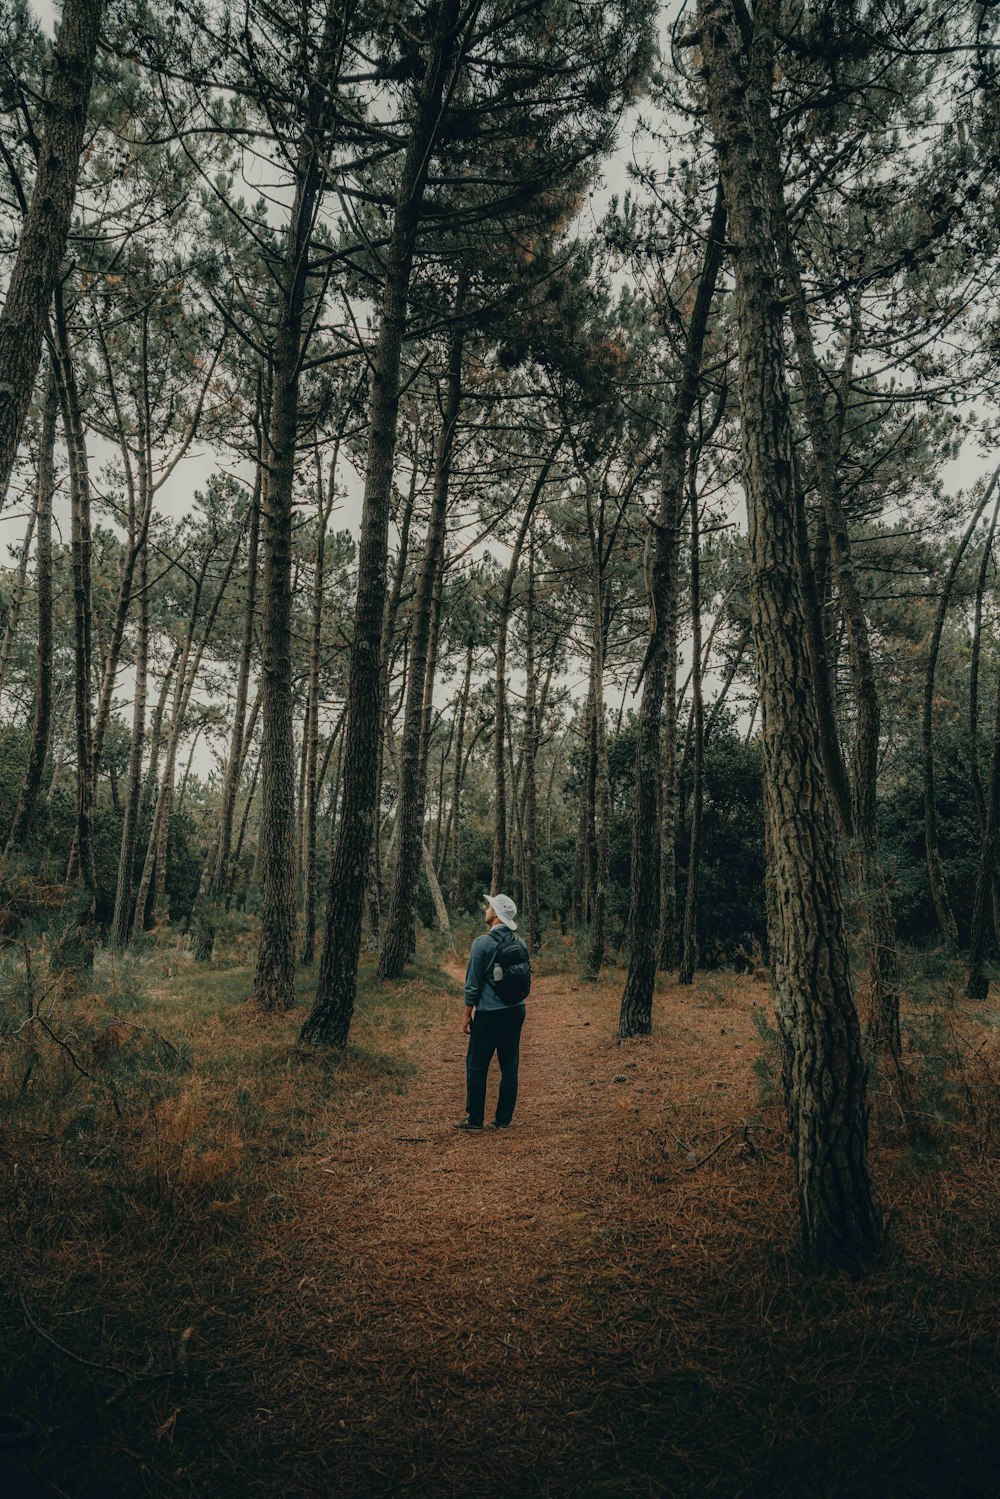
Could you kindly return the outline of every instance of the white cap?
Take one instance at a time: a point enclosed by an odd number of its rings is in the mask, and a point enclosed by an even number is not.
[[[514,901],[506,894],[499,893],[494,895],[484,895],[484,898],[492,909],[499,921],[513,931],[517,930],[517,924],[514,918],[517,913],[517,907]]]

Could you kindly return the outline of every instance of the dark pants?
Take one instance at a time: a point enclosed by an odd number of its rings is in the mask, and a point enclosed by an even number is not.
[[[501,1075],[496,1115],[496,1123],[503,1126],[510,1124],[517,1096],[520,1035],[526,1013],[524,1004],[500,1011],[477,1011],[472,1021],[467,1056],[467,1110],[469,1121],[476,1125],[483,1125],[488,1070],[495,1052],[498,1059]]]

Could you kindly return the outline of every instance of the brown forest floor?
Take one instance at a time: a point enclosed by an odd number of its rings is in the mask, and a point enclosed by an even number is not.
[[[794,1204],[778,1106],[761,1077],[762,1035],[753,1013],[770,1011],[767,990],[747,978],[704,975],[692,989],[663,985],[652,1040],[619,1046],[613,1042],[620,974],[594,986],[564,974],[536,979],[522,1045],[521,1094],[513,1128],[503,1134],[454,1135],[465,1092],[458,969],[449,993],[429,989],[396,1032],[399,1048],[415,1069],[404,1092],[358,1086],[289,1157],[271,1211],[220,1244],[212,1305],[163,1312],[192,1326],[188,1375],[119,1400],[106,1386],[91,1404],[119,1421],[94,1457],[22,1449],[7,1455],[16,1494],[88,1495],[459,1496],[916,1496],[981,1499],[1000,1494],[1000,1294],[996,1137],[958,1123],[943,1157],[925,1158],[893,1128],[890,1099],[872,1160],[889,1226],[889,1252],[861,1283],[803,1272],[794,1249]],[[66,1370],[48,1397],[66,1401]],[[996,1031],[981,1032],[996,1061]]]

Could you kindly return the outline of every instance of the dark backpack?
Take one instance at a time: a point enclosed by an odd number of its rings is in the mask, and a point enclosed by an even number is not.
[[[526,943],[507,927],[493,929],[492,934],[496,943],[496,950],[489,973],[489,979],[494,992],[504,1005],[514,1005],[522,1003],[529,994],[531,985],[530,958]]]

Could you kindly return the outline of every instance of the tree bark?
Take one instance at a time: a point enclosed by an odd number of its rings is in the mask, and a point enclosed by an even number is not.
[[[55,370],[50,367],[40,433],[36,507],[37,529],[35,564],[35,582],[37,605],[36,657],[36,681],[31,742],[28,759],[5,851],[8,856],[26,841],[31,832],[37,799],[49,746],[52,700],[53,637],[52,541],[52,508],[55,485],[54,450],[58,409],[58,386]]]
[[[809,432],[818,477],[823,516],[849,648],[857,711],[854,752],[852,818],[859,849],[869,938],[870,1012],[869,1038],[886,1046],[897,1063],[901,1056],[899,1008],[899,973],[894,920],[883,866],[878,832],[876,791],[881,715],[879,694],[866,613],[857,579],[847,518],[842,501],[838,468],[839,446],[828,420],[799,266],[790,240],[780,179],[775,161],[770,172],[778,225],[782,267],[790,298],[790,313]],[[845,387],[853,356],[849,352],[845,366]]]
[[[0,319],[0,501],[5,494],[37,377],[47,314],[57,283],[71,223],[104,0],[65,0],[52,58],[51,84],[45,103],[36,177]]]
[[[424,553],[411,612],[409,667],[399,759],[397,856],[378,967],[379,978],[399,979],[405,966],[420,862],[426,794],[426,743],[428,736],[428,683],[434,683],[430,660],[435,594],[443,564],[449,488],[455,435],[460,411],[464,328],[460,320],[454,330],[449,351],[446,389]],[[461,279],[456,295],[455,316],[462,319],[465,296],[465,280]]]
[[[769,935],[803,1249],[808,1261],[859,1270],[875,1251],[880,1231],[868,1170],[866,1070],[852,992],[838,873],[835,822],[822,760],[799,561],[798,502],[778,287],[777,227],[764,173],[771,151],[775,0],[758,0],[746,53],[732,0],[699,0],[698,21],[710,124],[715,136],[734,245],[743,472],[747,496],[751,619],[760,680],[771,891]]]
[[[672,967],[676,910],[674,847],[676,726],[677,575],[683,490],[687,468],[688,428],[697,394],[708,319],[718,277],[727,217],[721,182],[717,187],[695,302],[685,341],[683,364],[661,458],[658,510],[655,527],[647,541],[650,630],[637,731],[628,948],[629,966],[618,1022],[621,1037],[649,1034],[652,1027],[652,997],[657,966]]]
[[[342,813],[332,864],[324,946],[314,1006],[302,1029],[303,1040],[343,1046],[347,1043],[354,1006],[360,946],[364,882],[370,871],[372,842],[376,829],[377,760],[374,752],[380,725],[380,661],[386,589],[388,527],[400,392],[400,364],[414,254],[430,157],[460,48],[458,0],[444,0],[437,13],[433,47],[403,165],[387,253],[387,266],[381,301],[379,336],[372,369],[372,394],[358,570],[358,583],[348,693],[347,725],[342,778]]]

